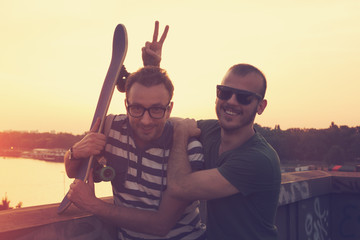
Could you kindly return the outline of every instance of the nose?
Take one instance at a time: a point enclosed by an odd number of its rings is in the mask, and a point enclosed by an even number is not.
[[[141,123],[145,125],[150,124],[152,121],[152,119],[147,109],[144,113],[144,114],[141,118]]]
[[[238,103],[237,98],[236,100],[236,95],[234,94],[232,94],[229,100],[226,101],[230,104],[237,105]]]

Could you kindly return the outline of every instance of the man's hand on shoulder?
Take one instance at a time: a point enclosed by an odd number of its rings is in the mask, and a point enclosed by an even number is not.
[[[183,119],[183,118],[172,117],[171,119],[170,117],[170,122],[172,123],[174,127],[174,131],[175,135],[184,134],[188,137],[196,137],[200,135],[201,134],[201,130],[197,127],[197,123],[195,119],[191,119],[187,118]]]

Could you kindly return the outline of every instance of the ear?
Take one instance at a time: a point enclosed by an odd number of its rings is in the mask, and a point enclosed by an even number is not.
[[[170,118],[171,113],[173,108],[174,103],[172,102],[171,101],[168,107],[168,111],[167,109],[166,115],[167,119]]]
[[[125,97],[124,102],[126,113],[128,116],[130,115],[128,115],[127,106],[127,99]]]
[[[260,116],[262,114],[265,109],[267,105],[267,101],[268,100],[264,99],[260,101],[257,107],[257,112]]]

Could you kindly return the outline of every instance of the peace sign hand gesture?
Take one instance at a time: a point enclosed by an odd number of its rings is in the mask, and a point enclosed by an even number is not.
[[[162,35],[159,41],[158,40],[159,23],[157,20],[155,23],[155,27],[152,42],[147,42],[145,43],[145,47],[142,48],[142,57],[144,65],[145,66],[156,66],[160,67],[162,48],[163,44],[166,38],[169,28],[167,24]]]

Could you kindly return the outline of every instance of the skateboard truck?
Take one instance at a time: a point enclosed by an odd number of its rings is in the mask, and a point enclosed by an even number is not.
[[[125,87],[126,81],[128,77],[130,74],[126,69],[124,65],[123,65],[120,71],[119,77],[118,78],[116,84],[118,91],[123,92],[125,92]]]
[[[108,181],[112,181],[115,177],[115,170],[111,166],[107,166],[106,163],[107,162],[105,158],[103,157],[102,157],[97,161],[95,161],[94,165],[93,174],[93,178],[96,183],[103,181],[107,182]]]

